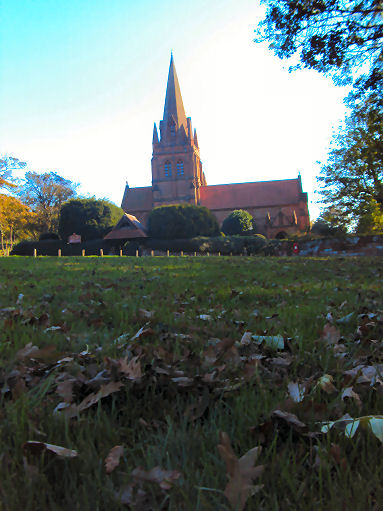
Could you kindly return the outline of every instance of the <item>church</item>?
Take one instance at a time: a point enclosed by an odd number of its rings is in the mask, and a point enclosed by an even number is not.
[[[310,225],[307,193],[303,192],[300,174],[294,179],[228,184],[208,185],[202,165],[198,140],[196,130],[192,128],[191,118],[186,116],[177,75],[172,54],[170,62],[163,117],[159,125],[159,131],[154,123],[152,144],[153,148],[151,164],[152,168],[152,186],[130,188],[127,183],[121,206],[126,213],[135,217],[145,226],[150,211],[157,206],[186,202],[207,207],[212,211],[221,225],[223,221],[233,210],[240,209],[246,210],[254,217],[256,224],[256,232],[271,238],[281,238],[289,234],[308,231]]]

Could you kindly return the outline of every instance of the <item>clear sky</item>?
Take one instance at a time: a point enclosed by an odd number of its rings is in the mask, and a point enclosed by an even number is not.
[[[301,172],[304,190],[308,192],[312,219],[318,214],[316,176],[320,169],[317,160],[325,161],[332,133],[344,116],[345,108],[342,101],[348,90],[333,86],[331,80],[311,70],[288,74],[288,62],[282,63],[265,46],[253,43],[254,31],[264,11],[257,0],[83,0],[0,0],[0,155],[14,156],[28,163],[28,168],[39,172],[54,171],[81,184],[79,192],[121,203],[126,179],[131,187],[151,185],[151,147],[153,124],[162,118],[168,69],[172,49],[186,112],[197,131],[201,155],[208,184],[294,178]]]

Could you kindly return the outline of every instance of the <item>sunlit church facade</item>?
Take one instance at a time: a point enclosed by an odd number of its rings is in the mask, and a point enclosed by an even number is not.
[[[207,207],[214,213],[220,224],[234,209],[245,209],[255,218],[257,231],[269,237],[280,237],[309,229],[309,218],[307,193],[303,192],[300,175],[294,179],[215,185],[208,185],[203,170],[196,130],[192,128],[191,118],[186,116],[174,63],[172,55],[169,69],[163,118],[160,122],[158,131],[155,123],[153,128],[152,179],[152,186],[130,188],[127,183],[122,202],[122,207],[125,212],[134,216],[145,225],[150,211],[157,206],[186,202]]]

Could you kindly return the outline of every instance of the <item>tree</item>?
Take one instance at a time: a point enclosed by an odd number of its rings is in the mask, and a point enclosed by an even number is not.
[[[14,242],[18,239],[20,240],[31,235],[34,223],[34,215],[29,208],[16,198],[9,195],[0,194],[0,234],[1,250],[8,248],[12,249]]]
[[[237,234],[240,235],[247,234],[253,230],[253,217],[247,211],[243,210],[235,210],[227,216],[223,222],[222,226],[222,230],[225,234],[229,235],[233,235]]]
[[[373,92],[357,104],[351,114],[346,120],[343,129],[334,136],[333,147],[329,154],[327,163],[323,166],[318,180],[322,187],[323,202],[328,206],[334,207],[347,217],[349,224],[355,223],[363,216],[365,211],[373,205],[383,214],[383,100],[381,95]]]
[[[185,239],[200,236],[214,236],[219,234],[219,225],[213,213],[206,207],[184,203],[180,204],[161,206],[153,209],[150,214],[148,220],[148,228],[149,236],[158,239]]]
[[[60,236],[65,240],[73,233],[80,234],[83,241],[101,238],[106,234],[108,230],[116,224],[123,214],[123,210],[111,202],[104,199],[100,200],[93,198],[88,199],[72,199],[62,205],[60,211],[58,229]]]
[[[348,215],[334,207],[328,207],[321,212],[321,214],[312,226],[311,231],[313,234],[317,234],[323,236],[336,236],[343,235],[347,233],[347,227],[349,223]]]
[[[15,188],[16,184],[12,183],[12,170],[21,169],[26,168],[26,163],[22,162],[18,159],[13,157],[6,157],[8,156],[0,158],[0,188],[6,187],[7,188]]]
[[[59,213],[61,205],[66,201],[76,195],[76,189],[77,185],[53,172],[39,174],[35,172],[26,172],[22,185],[18,189],[17,194],[24,203],[29,206],[36,214],[38,221],[38,232],[57,231]]]
[[[334,80],[339,83],[351,83],[353,79],[352,73],[357,69],[363,67],[364,75],[359,77],[356,84],[363,89],[373,89],[383,81],[383,4],[382,0],[307,0],[263,0],[267,5],[266,17],[257,27],[255,42],[269,41],[269,46],[280,59],[288,58],[298,55],[301,63],[289,69],[296,69],[302,67],[313,69],[333,76]]]

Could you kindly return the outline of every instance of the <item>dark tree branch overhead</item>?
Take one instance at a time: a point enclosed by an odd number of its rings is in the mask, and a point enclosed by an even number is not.
[[[357,85],[364,90],[376,88],[383,80],[383,0],[350,1],[342,0],[263,0],[267,7],[265,19],[260,23],[256,32],[255,42],[269,42],[269,47],[281,59],[299,56],[300,63],[289,69],[309,68],[332,75],[336,83],[352,83],[355,79],[355,71],[360,70]]]

